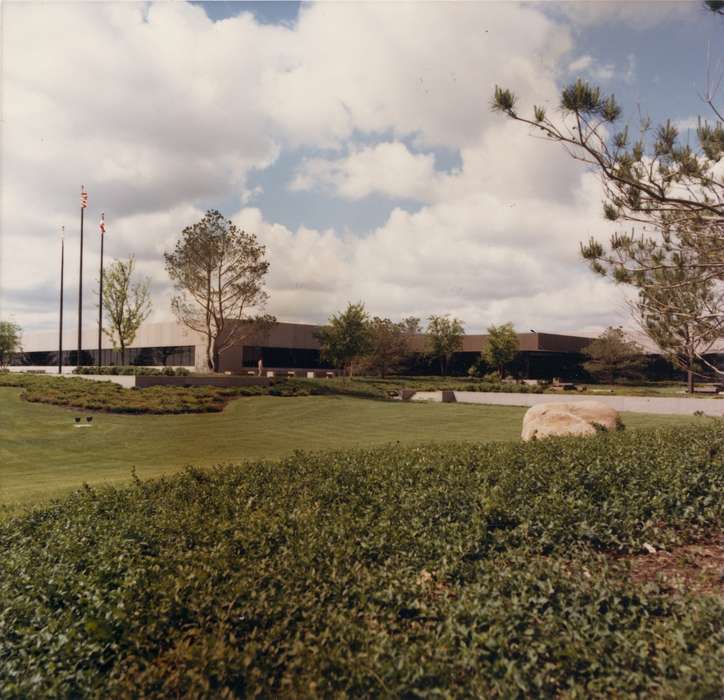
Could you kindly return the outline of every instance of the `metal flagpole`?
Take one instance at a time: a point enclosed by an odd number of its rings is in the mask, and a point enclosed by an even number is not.
[[[58,364],[58,373],[62,375],[63,355],[63,304],[64,282],[64,225],[61,228],[61,255],[60,278],[59,311],[59,341]]]
[[[84,214],[84,210],[87,206],[88,197],[82,185],[81,190],[81,212],[80,235],[80,256],[79,279],[78,319],[78,336],[76,365],[81,366],[82,322],[82,303],[83,259],[83,236]]]
[[[102,326],[103,304],[103,273],[104,237],[105,230],[104,213],[102,213],[100,222],[101,244],[100,270],[99,301],[98,341],[98,353],[97,364],[100,370],[101,364]]]

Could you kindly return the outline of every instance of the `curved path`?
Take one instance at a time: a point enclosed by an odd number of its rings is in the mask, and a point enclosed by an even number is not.
[[[463,403],[514,406],[532,406],[543,403],[558,403],[595,400],[610,406],[619,411],[656,414],[691,415],[698,411],[710,416],[724,417],[724,399],[710,398],[705,399],[620,396],[583,395],[577,393],[553,394],[536,394],[454,391],[456,402]],[[442,392],[417,392],[411,399],[417,401],[441,401]]]

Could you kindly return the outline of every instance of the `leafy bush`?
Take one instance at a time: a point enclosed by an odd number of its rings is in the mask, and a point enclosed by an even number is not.
[[[638,585],[627,577],[624,563],[610,555],[699,537],[724,524],[724,432],[713,421],[706,426],[665,431],[606,434],[584,440],[568,438],[524,445],[427,446],[295,455],[279,463],[262,462],[208,471],[189,469],[182,475],[123,489],[87,489],[0,526],[0,601],[0,697],[503,697],[508,698],[719,697],[724,607],[720,599],[676,594],[657,584]]]

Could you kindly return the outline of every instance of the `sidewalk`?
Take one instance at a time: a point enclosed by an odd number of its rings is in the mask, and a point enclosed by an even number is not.
[[[681,415],[691,415],[698,411],[710,416],[724,417],[724,399],[671,398],[653,397],[614,396],[555,394],[536,394],[456,391],[454,391],[456,401],[460,403],[517,406],[529,407],[543,403],[561,403],[581,401],[598,401],[623,412]],[[417,392],[410,400],[417,401],[441,401],[441,392]]]

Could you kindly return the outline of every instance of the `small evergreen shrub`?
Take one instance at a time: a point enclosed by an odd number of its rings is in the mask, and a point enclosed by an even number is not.
[[[721,693],[724,605],[720,599],[632,581],[617,555],[702,537],[724,525],[724,430],[714,421],[693,428],[603,434],[590,439],[562,438],[528,444],[438,445],[295,455],[278,463],[260,462],[205,471],[190,468],[181,475],[119,489],[86,489],[0,525],[0,697],[45,697],[287,697],[686,698],[717,698]]]

